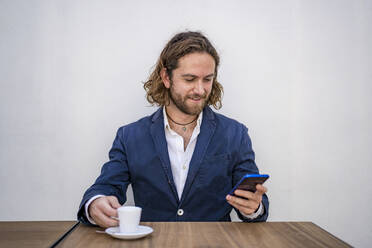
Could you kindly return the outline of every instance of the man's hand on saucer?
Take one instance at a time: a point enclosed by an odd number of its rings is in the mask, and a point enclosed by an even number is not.
[[[237,209],[242,213],[246,215],[250,215],[257,211],[262,200],[262,195],[266,193],[267,192],[267,188],[262,185],[258,184],[256,186],[256,192],[252,192],[244,190],[235,190],[234,192],[235,196],[227,195],[226,199],[230,205],[231,205]]]
[[[103,196],[105,197],[100,197],[94,200],[89,206],[89,207],[88,211],[90,216],[94,221],[96,224],[104,228],[118,226],[120,222],[112,217],[118,217],[117,210],[117,208],[121,207],[120,203],[118,201],[117,197],[113,196]]]

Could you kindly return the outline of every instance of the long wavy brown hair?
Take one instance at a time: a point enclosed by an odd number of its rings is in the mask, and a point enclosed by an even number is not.
[[[205,52],[211,55],[215,61],[215,66],[214,79],[211,92],[206,105],[211,105],[216,109],[220,109],[222,105],[223,86],[217,81],[217,74],[219,62],[219,56],[216,50],[207,38],[202,33],[189,31],[176,34],[166,45],[161,53],[154,70],[150,75],[148,81],[145,82],[143,86],[146,92],[146,97],[149,103],[153,105],[164,106],[170,103],[169,89],[165,87],[161,78],[161,71],[165,68],[170,80],[172,76],[173,69],[177,69],[178,65],[178,60],[185,55],[196,52]]]

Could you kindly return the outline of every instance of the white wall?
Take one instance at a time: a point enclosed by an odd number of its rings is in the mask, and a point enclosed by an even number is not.
[[[73,220],[83,193],[99,174],[101,165],[105,162],[117,128],[155,111],[145,100],[142,85],[168,39],[177,32],[187,30],[203,30],[216,46],[221,55],[220,80],[225,87],[224,106],[220,112],[237,119],[249,127],[261,172],[270,174],[272,179],[267,183],[271,205],[269,221],[311,221],[356,247],[367,247],[372,239],[372,215],[370,210],[372,201],[371,166],[372,87],[370,81],[372,77],[372,1],[338,0],[297,1],[293,0],[271,1],[77,1],[11,1],[1,0],[0,5],[0,187],[1,196],[0,220]]]

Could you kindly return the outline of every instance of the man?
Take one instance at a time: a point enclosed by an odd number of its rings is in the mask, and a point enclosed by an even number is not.
[[[230,221],[230,213],[233,207],[237,210],[238,216],[245,222],[265,221],[268,215],[269,205],[265,187],[257,184],[257,191],[253,193],[248,191],[236,190],[234,196],[227,195],[234,185],[247,173],[258,173],[258,169],[254,161],[254,154],[246,127],[238,122],[213,112],[208,105],[213,105],[216,109],[221,108],[222,86],[217,80],[217,71],[219,63],[219,57],[215,49],[206,37],[198,32],[184,32],[176,35],[168,42],[161,54],[156,67],[144,85],[149,103],[161,106],[155,113],[119,129],[109,154],[110,159],[102,168],[101,174],[96,181],[86,192],[80,205],[78,217],[84,223],[96,224],[102,227],[117,226],[118,222],[114,217],[118,215],[116,209],[125,203],[127,186],[132,183],[135,204],[142,208],[141,221]]]

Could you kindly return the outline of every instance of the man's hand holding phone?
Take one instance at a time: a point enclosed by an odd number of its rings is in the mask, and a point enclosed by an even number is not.
[[[240,211],[243,215],[250,215],[256,212],[258,209],[262,200],[262,196],[267,192],[267,188],[262,185],[270,176],[266,174],[261,175],[259,174],[247,174],[241,178],[241,179],[234,187],[226,197],[227,202]]]
[[[259,207],[262,200],[262,195],[266,193],[267,192],[267,188],[260,184],[256,184],[256,190],[254,193],[246,190],[242,190],[238,189],[234,191],[234,196],[233,196],[229,194],[226,196],[228,203],[240,211],[240,213],[247,215],[250,215],[257,211]]]

